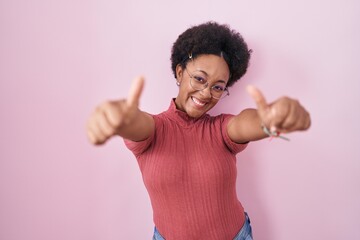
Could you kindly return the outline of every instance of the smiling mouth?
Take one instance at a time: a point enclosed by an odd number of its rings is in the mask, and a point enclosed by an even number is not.
[[[201,107],[205,105],[206,103],[207,102],[203,102],[194,97],[191,97],[192,100],[196,105]]]

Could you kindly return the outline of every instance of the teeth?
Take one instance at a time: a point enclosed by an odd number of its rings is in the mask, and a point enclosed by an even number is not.
[[[193,97],[192,96],[192,100],[193,100],[195,104],[202,106],[203,106],[206,104],[201,102],[200,101]]]

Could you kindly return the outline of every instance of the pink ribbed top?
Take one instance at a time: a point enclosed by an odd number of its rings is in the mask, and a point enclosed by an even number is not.
[[[244,149],[247,145],[234,143],[227,134],[226,126],[229,119],[232,115],[224,114],[214,117],[205,114],[201,118],[195,119],[191,118],[185,113],[176,109],[174,101],[172,101],[168,110],[153,117],[155,121],[155,133],[146,140],[139,142],[125,141],[126,145],[134,154],[138,161],[145,185],[149,194],[153,210],[153,218],[155,225],[162,236],[167,240],[232,240],[241,228],[245,220],[243,208],[236,195],[236,180],[237,172],[235,155]]]

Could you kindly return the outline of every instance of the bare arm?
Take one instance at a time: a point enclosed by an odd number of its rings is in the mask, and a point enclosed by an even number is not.
[[[123,99],[115,101],[107,101],[97,107],[90,117],[87,124],[87,135],[91,143],[98,145],[105,143],[107,140],[116,135],[135,141],[140,141],[149,137],[154,130],[155,125],[152,116],[138,109],[139,101],[144,84],[144,79],[140,77],[134,80],[127,99]]]
[[[309,113],[306,110],[298,101],[287,97],[280,98],[272,103],[268,104],[263,95],[259,90],[251,86],[247,90],[257,104],[257,109],[247,109],[232,118],[229,122],[227,128],[229,136],[234,142],[242,143],[259,140],[268,136],[268,135],[263,132],[262,125],[264,125],[273,132],[282,133],[287,133],[295,131],[306,130],[310,127],[311,122]]]
[[[235,142],[240,143],[246,143],[246,142],[259,140],[268,136],[262,131],[261,124],[262,124],[256,109],[245,109],[239,114],[233,117],[229,122],[227,128],[230,139]]]

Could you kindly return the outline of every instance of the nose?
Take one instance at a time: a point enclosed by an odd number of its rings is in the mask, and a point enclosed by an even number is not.
[[[210,86],[208,85],[207,84],[206,88],[200,91],[201,95],[202,95],[207,98],[211,98],[212,97],[211,90]]]

